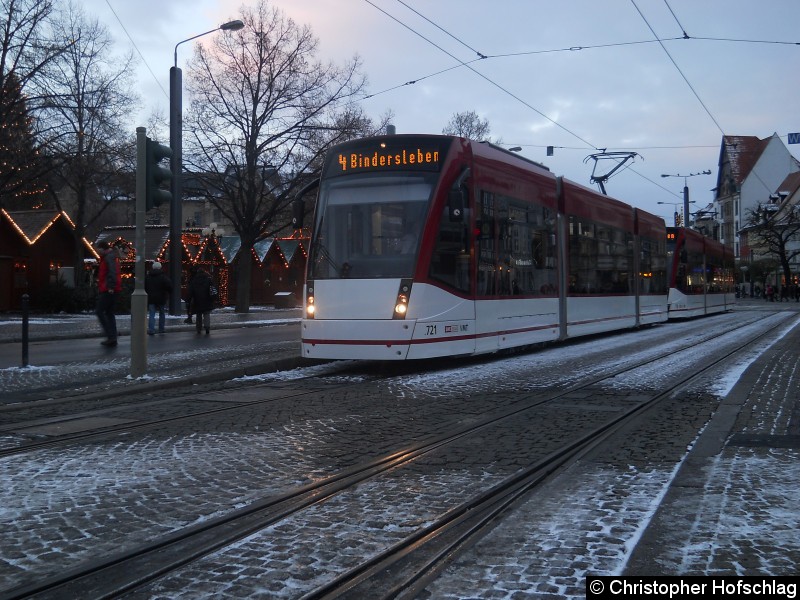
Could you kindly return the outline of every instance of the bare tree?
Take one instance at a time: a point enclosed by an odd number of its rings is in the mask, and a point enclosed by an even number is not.
[[[482,120],[475,111],[466,111],[464,112],[455,113],[443,130],[442,133],[446,135],[454,135],[478,141],[490,141],[489,134],[491,130],[488,120]]]
[[[132,91],[133,57],[130,53],[121,59],[114,55],[111,38],[106,28],[95,19],[88,19],[77,4],[70,2],[60,12],[52,31],[55,39],[62,40],[66,50],[43,69],[43,77],[37,82],[42,103],[38,134],[53,164],[51,191],[58,207],[67,207],[76,227],[75,238],[78,265],[82,264],[83,252],[82,240],[88,229],[111,204],[110,200],[117,196],[127,196],[126,184],[118,177],[121,171],[133,172],[134,144],[128,120],[138,100]]]
[[[782,207],[767,204],[758,206],[753,210],[748,210],[745,225],[748,230],[748,243],[760,257],[772,258],[780,264],[786,282],[791,282],[791,264],[800,253],[800,205],[790,205],[786,204]]]
[[[38,190],[39,184],[35,182],[42,176],[45,168],[38,154],[37,141],[32,134],[33,123],[31,114],[39,103],[32,82],[41,77],[43,69],[63,50],[63,46],[54,43],[49,38],[49,19],[53,10],[52,0],[0,0],[0,115],[0,130],[2,134],[0,141],[0,208],[23,194],[29,194],[32,187]],[[20,202],[17,207],[25,206],[25,202]]]
[[[360,62],[357,57],[342,66],[324,64],[316,59],[318,41],[308,26],[300,26],[264,0],[260,0],[254,7],[242,7],[240,16],[246,26],[238,32],[216,36],[210,48],[198,45],[188,68],[187,89],[193,99],[185,123],[186,139],[183,162],[203,182],[206,198],[231,221],[241,240],[242,256],[259,240],[285,229],[290,221],[290,206],[296,192],[320,171],[322,154],[333,144],[360,135],[372,133],[375,128],[354,102],[365,86],[365,78],[359,74]],[[252,265],[247,259],[238,262],[235,308],[237,312],[249,312]]]

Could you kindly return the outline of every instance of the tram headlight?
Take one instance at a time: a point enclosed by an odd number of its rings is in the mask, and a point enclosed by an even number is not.
[[[315,304],[314,291],[313,287],[309,285],[306,291],[306,306],[305,310],[306,318],[313,319],[315,315]]]
[[[408,306],[412,284],[412,279],[405,279],[401,281],[397,295],[393,315],[393,319],[404,319],[408,311]]]
[[[395,314],[399,316],[405,316],[407,311],[407,307],[408,299],[403,295],[398,295],[398,301],[395,307]]]

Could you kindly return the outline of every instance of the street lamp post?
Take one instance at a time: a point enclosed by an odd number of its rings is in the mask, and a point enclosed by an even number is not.
[[[658,201],[657,204],[664,205],[672,205],[674,208],[674,222],[675,226],[679,226],[679,214],[678,207],[682,204],[679,202],[670,202]],[[686,221],[688,213],[688,204],[696,203],[693,201],[689,201],[685,210],[683,217],[681,221],[681,225],[686,226]]]
[[[700,175],[710,175],[712,171],[708,170],[696,173],[691,173],[687,175],[675,174],[661,174],[661,178],[670,177],[680,177],[684,178],[683,198],[684,226],[688,226],[689,210],[689,190],[687,180],[690,177]]]
[[[182,264],[182,243],[181,239],[182,217],[182,72],[177,66],[177,49],[181,44],[218,31],[235,31],[244,28],[244,23],[240,20],[235,20],[223,24],[217,28],[213,29],[178,42],[175,46],[174,53],[174,66],[170,68],[170,146],[172,150],[171,164],[172,178],[171,188],[172,198],[170,209],[170,249],[169,276],[172,282],[172,292],[170,296],[169,309],[171,314],[176,315],[180,313]]]

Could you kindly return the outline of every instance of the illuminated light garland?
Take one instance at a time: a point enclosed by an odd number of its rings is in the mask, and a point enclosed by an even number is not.
[[[186,265],[212,267],[219,292],[219,300],[224,305],[229,305],[232,281],[229,262],[224,253],[218,236],[206,236],[194,231],[184,231],[181,235],[181,244],[186,260],[181,257],[182,269],[182,285]],[[308,238],[299,236],[300,231],[295,231],[291,236],[284,238],[273,238],[272,243],[264,257],[264,261],[259,259],[255,247],[250,248],[250,252],[255,262],[263,268],[272,264],[275,268],[288,271],[291,265],[280,245],[281,240],[297,242],[293,257],[299,252],[303,259],[307,260],[308,254],[306,246]],[[122,257],[128,269],[135,258],[135,250],[132,243],[119,235],[111,244],[127,253]],[[169,242],[167,238],[156,254],[156,260],[163,263],[169,262]],[[134,226],[122,226],[113,229],[133,230]],[[277,255],[273,259],[272,252]],[[127,273],[125,277],[132,277]]]
[[[70,218],[66,212],[62,211],[55,216],[33,239],[30,239],[6,209],[0,209],[0,213],[4,215],[8,221],[24,240],[30,246],[34,245],[50,227],[54,225],[58,219],[64,217],[74,231],[75,227],[74,223]],[[96,260],[99,259],[99,255],[95,250],[91,242],[82,236],[81,240],[88,251]]]

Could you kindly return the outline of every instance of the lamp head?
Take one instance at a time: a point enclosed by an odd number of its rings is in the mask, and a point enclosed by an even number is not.
[[[219,29],[225,31],[236,31],[244,28],[244,23],[240,20],[234,20],[220,25]]]

